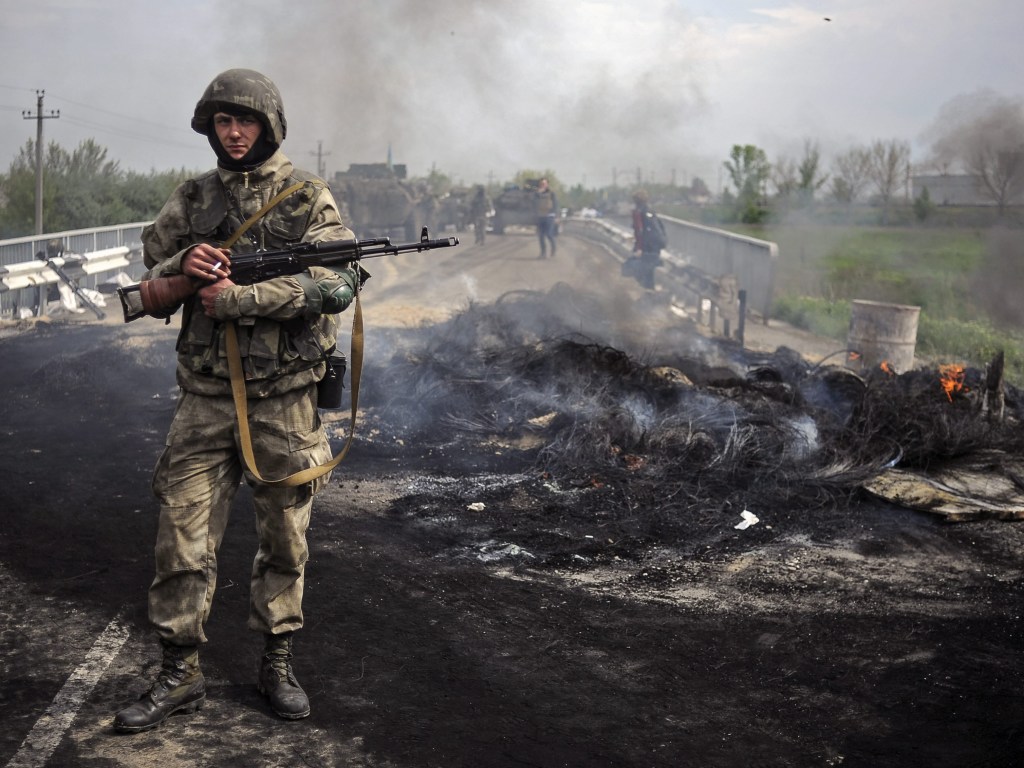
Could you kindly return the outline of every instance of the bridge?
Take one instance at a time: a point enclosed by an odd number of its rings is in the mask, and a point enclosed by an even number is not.
[[[663,267],[659,272],[659,284],[679,301],[694,307],[698,321],[742,341],[745,319],[754,316],[767,323],[773,299],[778,251],[777,244],[662,215],[667,231],[668,244],[662,255]],[[65,282],[62,273],[82,289],[111,291],[111,280],[119,274],[136,281],[143,273],[140,235],[147,221],[127,224],[53,233],[0,241],[0,319],[17,319],[45,313],[50,289]],[[596,218],[569,218],[564,223],[564,232],[600,243],[622,261],[632,253],[633,235],[621,221]]]

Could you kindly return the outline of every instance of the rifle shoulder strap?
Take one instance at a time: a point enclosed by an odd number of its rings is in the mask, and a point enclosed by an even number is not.
[[[353,442],[358,404],[360,377],[363,358],[363,322],[358,287],[355,293],[355,302],[351,342],[350,358],[352,363],[351,390],[351,409],[349,434],[341,451],[331,460],[323,464],[307,468],[280,479],[268,480],[259,473],[254,456],[248,422],[247,400],[235,322],[227,322],[226,329],[227,357],[230,373],[233,397],[238,419],[241,449],[246,466],[252,475],[264,485],[276,487],[292,487],[308,483],[334,469],[346,456]]]
[[[233,396],[239,428],[240,440],[243,458],[248,469],[257,480],[266,485],[292,487],[308,483],[334,469],[345,457],[353,441],[358,403],[359,385],[363,354],[363,324],[358,285],[354,297],[355,302],[350,357],[352,362],[351,409],[349,434],[343,449],[330,462],[302,470],[286,477],[274,480],[263,478],[256,466],[248,420],[247,397],[235,322],[231,321],[226,324],[225,335],[228,362]],[[246,221],[221,246],[228,249],[258,220],[281,201],[304,186],[305,182],[300,181],[283,190]]]

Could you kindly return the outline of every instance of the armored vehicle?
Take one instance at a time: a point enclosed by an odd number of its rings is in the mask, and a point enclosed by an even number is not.
[[[431,224],[428,220],[434,201],[406,181],[406,166],[396,163],[350,164],[348,171],[336,173],[331,185],[332,191],[342,210],[345,222],[359,238],[378,237],[401,237],[410,242],[419,238],[421,226]]]
[[[466,230],[470,224],[470,200],[473,192],[470,187],[457,186],[451,188],[447,194],[440,198],[435,225],[438,232],[442,232],[449,228],[462,232]]]
[[[535,226],[537,218],[535,211],[535,193],[539,184],[539,179],[527,179],[523,186],[515,185],[509,185],[494,199],[493,204],[495,213],[492,222],[493,233],[502,234],[507,226]]]

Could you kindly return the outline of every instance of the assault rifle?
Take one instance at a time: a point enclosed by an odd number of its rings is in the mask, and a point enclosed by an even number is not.
[[[331,267],[359,261],[363,259],[409,252],[418,252],[459,245],[457,236],[430,240],[427,228],[423,227],[419,242],[393,245],[388,237],[303,243],[289,248],[233,255],[230,262],[230,279],[238,285],[249,285],[276,277],[297,274],[313,266]],[[159,318],[168,318],[188,296],[209,283],[181,274],[147,280],[117,289],[123,307],[125,323],[147,315]]]

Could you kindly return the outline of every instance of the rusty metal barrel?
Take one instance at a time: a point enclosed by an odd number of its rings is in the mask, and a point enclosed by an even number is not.
[[[913,369],[920,307],[861,300],[853,300],[851,304],[851,313],[847,344],[847,367],[857,371],[865,371],[882,366],[887,367],[896,373],[904,373]]]

